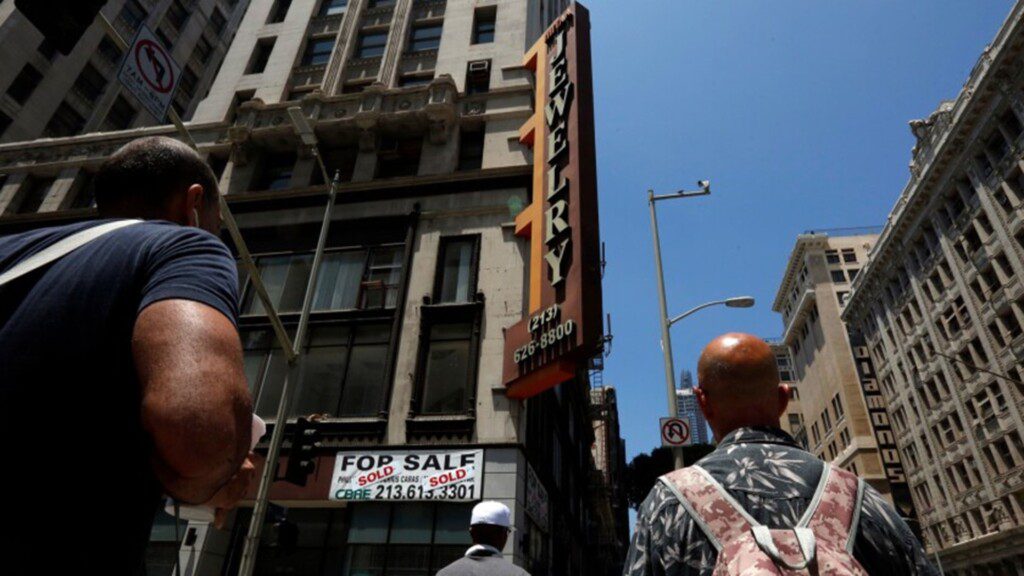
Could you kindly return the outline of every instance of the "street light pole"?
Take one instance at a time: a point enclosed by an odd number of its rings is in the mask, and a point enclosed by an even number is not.
[[[659,294],[662,351],[664,356],[665,378],[669,416],[674,418],[678,416],[674,368],[669,330],[670,326],[667,308],[660,243],[655,204],[658,200],[706,195],[710,194],[710,184],[707,180],[698,182],[701,188],[699,192],[692,192],[680,191],[676,193],[667,195],[655,195],[653,190],[648,190],[648,196],[654,247],[654,254]],[[674,469],[681,469],[684,465],[682,447],[673,447]]]

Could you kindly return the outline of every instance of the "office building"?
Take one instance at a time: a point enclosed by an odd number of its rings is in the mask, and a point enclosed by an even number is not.
[[[675,390],[678,414],[680,418],[687,419],[690,424],[691,444],[710,444],[711,440],[707,422],[698,404],[694,389],[694,384],[692,374],[685,370],[681,372],[681,386]]]
[[[314,297],[303,371],[292,398],[292,415],[321,414],[315,469],[304,486],[274,482],[255,573],[431,574],[466,550],[469,509],[481,498],[501,501],[512,509],[515,529],[503,553],[534,574],[568,575],[604,573],[616,552],[598,552],[601,535],[621,535],[621,513],[595,514],[595,502],[613,493],[593,494],[595,430],[588,372],[603,343],[589,33],[586,9],[560,0],[251,0],[206,97],[194,104],[188,128],[201,153],[207,156],[286,328],[296,324],[328,193],[328,180],[338,177],[337,198]],[[177,134],[167,125],[0,144],[0,234],[91,218],[91,175],[108,155],[133,137]],[[236,573],[245,547],[255,487],[225,532],[195,521],[183,526],[184,542],[178,547],[172,520],[163,516],[154,530],[150,572],[168,574],[175,555],[196,575]],[[240,328],[256,413],[274,420],[286,367],[265,310],[243,272]],[[290,115],[298,113],[312,126],[317,149],[296,131]],[[602,485],[618,486],[621,467],[608,465]],[[614,448],[618,432],[608,428],[602,442]],[[279,463],[283,474],[287,466],[289,441]],[[318,169],[318,153],[329,175]],[[389,473],[398,462],[404,474]]]
[[[109,0],[69,55],[62,55],[15,7],[14,2],[0,2],[0,92],[0,143],[28,141],[39,138],[59,138],[94,132],[118,131],[164,123],[152,117],[119,83],[117,75],[126,51],[117,38],[130,42],[143,24],[153,31],[162,45],[182,68],[171,106],[186,120],[206,94],[218,72],[250,0]],[[103,19],[110,23],[110,29],[102,23]]]
[[[1021,436],[1024,399],[1024,232],[1024,4],[1018,1],[975,65],[955,99],[941,102],[932,115],[909,123],[917,141],[911,154],[910,176],[852,290],[843,317],[876,367],[877,386],[887,408],[929,552],[937,553],[947,574],[1023,574],[1024,570],[1024,448]]]

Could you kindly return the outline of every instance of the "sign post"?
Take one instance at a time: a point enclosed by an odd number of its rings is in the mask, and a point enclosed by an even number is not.
[[[690,445],[692,440],[691,427],[687,419],[674,417],[660,418],[660,434],[662,441],[662,446],[674,448]]]
[[[142,24],[128,47],[128,52],[118,72],[118,78],[122,85],[161,123],[167,115],[173,95],[181,76],[181,69],[150,29]]]

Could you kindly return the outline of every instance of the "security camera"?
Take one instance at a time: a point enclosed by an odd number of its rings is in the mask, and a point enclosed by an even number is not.
[[[708,180],[699,180],[698,179],[697,184],[701,189],[706,191],[710,189],[710,181]]]

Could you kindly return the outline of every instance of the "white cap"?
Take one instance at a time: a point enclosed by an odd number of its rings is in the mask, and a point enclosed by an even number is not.
[[[483,501],[475,506],[472,511],[471,520],[470,525],[485,524],[499,526],[507,528],[511,528],[510,512],[509,508],[503,504],[495,501]]]

